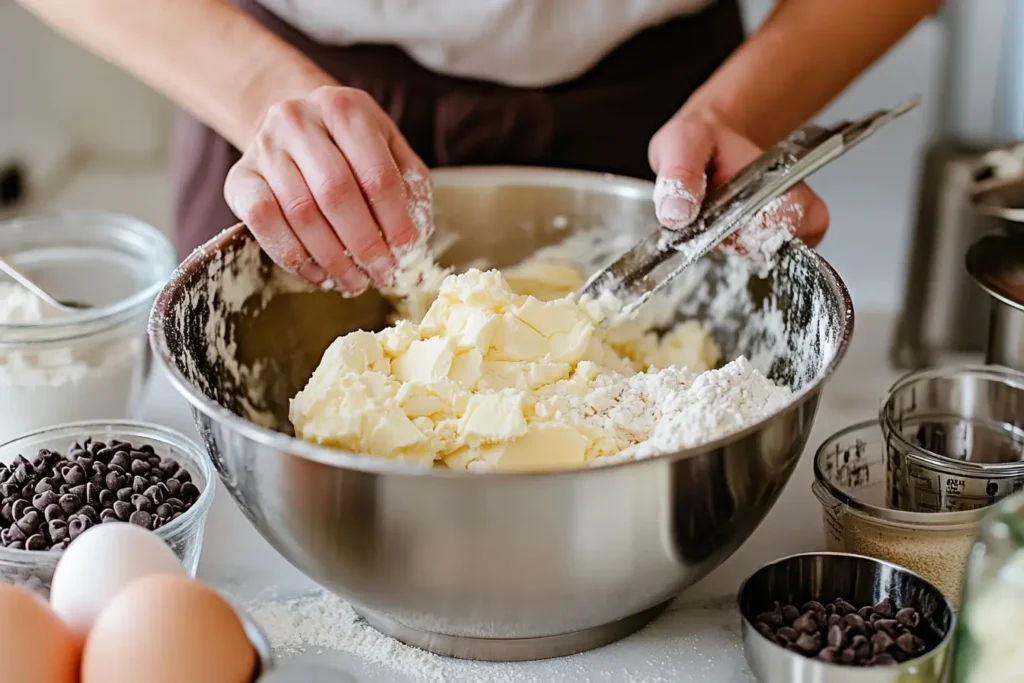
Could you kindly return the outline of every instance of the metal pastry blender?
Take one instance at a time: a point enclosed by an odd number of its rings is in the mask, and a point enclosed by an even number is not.
[[[591,277],[576,295],[601,301],[613,296],[616,318],[628,316],[690,266],[720,244],[760,210],[813,173],[826,165],[891,121],[918,106],[921,97],[917,96],[890,110],[881,110],[856,121],[842,121],[828,127],[811,124],[798,129],[788,138],[767,151],[721,186],[710,192],[694,222],[684,230],[674,231],[663,228],[656,230],[614,262]]]

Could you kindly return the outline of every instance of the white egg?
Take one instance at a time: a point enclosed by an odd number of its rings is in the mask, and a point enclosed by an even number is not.
[[[65,550],[57,566],[52,582],[50,600],[53,609],[79,638],[84,640],[97,616],[116,594],[139,578],[159,574],[185,575],[185,569],[171,549],[151,532],[133,524],[108,522],[88,529]]]

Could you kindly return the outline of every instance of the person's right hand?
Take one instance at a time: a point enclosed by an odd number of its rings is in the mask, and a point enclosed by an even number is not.
[[[278,265],[317,285],[357,296],[371,284],[385,288],[393,282],[396,251],[426,239],[432,227],[429,220],[430,184],[428,169],[407,143],[394,123],[366,92],[346,87],[322,87],[299,99],[286,100],[271,107],[243,156],[228,174],[224,190],[228,205],[253,233],[263,248]]]

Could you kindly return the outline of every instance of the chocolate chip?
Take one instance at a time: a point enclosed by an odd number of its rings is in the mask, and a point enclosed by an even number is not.
[[[32,505],[36,510],[44,511],[50,506],[59,502],[59,495],[52,490],[46,490],[33,496]]]
[[[894,638],[898,636],[901,630],[899,622],[898,623],[895,619],[883,618],[875,621],[874,625],[876,630],[883,631],[891,637]]]
[[[12,502],[5,502],[0,505],[0,520],[8,523],[9,524],[15,522],[12,512]]]
[[[895,619],[898,623],[909,629],[917,628],[920,622],[920,616],[918,611],[911,607],[903,608],[896,612]]]
[[[157,505],[163,503],[165,499],[164,493],[161,490],[156,484],[148,488],[143,494],[152,502]]]
[[[58,502],[65,515],[71,515],[81,508],[82,504],[81,498],[77,494],[69,493],[61,495]]]
[[[122,501],[115,502],[112,509],[119,520],[127,522],[132,514],[135,512],[135,508],[131,503]]]
[[[42,493],[48,491],[52,491],[56,488],[55,483],[52,477],[45,477],[37,482],[34,488],[36,493]]]
[[[859,613],[852,613],[847,615],[843,619],[843,624],[849,626],[852,632],[858,634],[865,634],[865,622]]]
[[[44,520],[48,522],[57,519],[63,520],[65,516],[64,512],[59,504],[50,504],[43,512]]]
[[[881,653],[875,655],[868,663],[869,666],[890,666],[899,663],[890,655],[885,653]]]
[[[789,642],[795,642],[798,638],[800,634],[796,629],[788,626],[783,626],[777,630],[776,635],[783,637]]]
[[[145,460],[138,459],[140,460],[133,460],[130,467],[130,471],[132,475],[141,476],[145,476],[149,474],[152,468]]]
[[[156,507],[155,513],[158,519],[167,520],[171,517],[174,511],[172,507],[165,503],[163,503]],[[763,626],[770,629],[771,628],[764,624],[759,624]]]
[[[30,509],[15,523],[15,527],[21,529],[27,536],[35,533],[43,521],[41,513],[34,509]]]
[[[875,604],[873,608],[875,612],[883,615],[884,617],[889,618],[893,617],[894,613],[890,599],[886,598]]]
[[[141,511],[136,511],[130,516],[129,521],[131,523],[145,528],[149,528],[151,524],[152,518],[149,513]]]
[[[875,633],[871,640],[871,644],[873,652],[876,655],[887,652],[894,645],[895,641],[886,633],[881,631]]]
[[[25,542],[25,549],[32,551],[46,550],[48,546],[48,543],[43,535],[38,533],[29,537]]]
[[[816,633],[813,634],[802,632],[794,643],[804,654],[816,654],[822,649],[820,634]]]
[[[795,606],[789,605],[785,605],[780,608],[780,611],[784,625],[792,625],[795,620],[800,617],[800,611]],[[187,500],[190,496],[191,490],[189,487],[195,488],[192,484],[182,485],[181,493],[181,497]]]
[[[131,486],[133,493],[140,494],[144,492],[146,488],[150,485],[147,480],[140,476],[134,476]]]
[[[184,484],[191,482],[192,480],[190,473],[183,467],[179,467],[179,468],[172,477]]]
[[[156,508],[153,503],[149,498],[142,494],[137,494],[132,497],[131,503],[135,508],[136,510],[152,514]]]
[[[86,518],[94,524],[99,522],[99,513],[92,505],[86,505],[78,510],[78,516]]]
[[[69,493],[73,494],[80,500],[84,501],[86,494],[86,487],[83,483],[69,488]]]
[[[19,520],[31,506],[28,500],[23,499],[19,499],[12,502],[11,513],[14,520]]]
[[[14,525],[6,529],[7,535],[8,542],[26,541],[28,537],[21,528],[16,525]]]
[[[125,487],[120,489],[116,492],[116,496],[118,501],[129,502],[134,494],[130,487]]]
[[[87,478],[84,470],[76,463],[74,463],[61,470],[61,473],[65,481],[72,486],[77,486],[86,482]]]
[[[820,629],[813,611],[808,611],[798,617],[793,623],[793,628],[804,633],[817,633]]]
[[[812,611],[824,615],[826,611],[825,607],[819,602],[811,600],[804,604],[800,609],[801,612],[805,612]]]
[[[131,465],[131,459],[129,455],[123,451],[119,451],[113,455],[109,463],[110,466],[115,466],[120,468],[126,472]]]
[[[122,488],[125,482],[124,476],[116,472],[110,471],[105,475],[104,483],[106,488],[112,491],[116,491],[121,488]]]
[[[829,646],[840,650],[845,644],[845,636],[839,624],[833,624],[828,630],[828,637],[827,641]],[[835,616],[838,618],[838,615],[832,615]]]
[[[117,521],[121,521],[115,512],[112,508],[104,508],[100,513],[100,521],[103,522]]]
[[[102,489],[99,494],[99,501],[101,506],[105,509],[110,508],[117,499],[115,493],[108,489]]]
[[[48,533],[53,543],[61,543],[69,538],[69,527],[68,523],[62,520],[51,520],[47,526]]]
[[[69,537],[72,541],[92,526],[92,522],[87,518],[79,515],[71,519],[68,525],[69,533]]]
[[[819,660],[828,663],[836,662],[839,654],[838,650],[834,647],[829,646],[824,648],[818,653],[817,657]]]
[[[165,483],[169,497],[175,497],[179,495],[181,490],[182,484],[178,480],[174,479],[168,479]]]
[[[111,461],[115,454],[114,450],[110,448],[105,448],[101,449],[98,449],[94,456],[96,460],[105,464],[109,465]]]
[[[8,544],[7,547],[12,550],[24,550],[25,546],[23,542],[19,541],[15,541]]]

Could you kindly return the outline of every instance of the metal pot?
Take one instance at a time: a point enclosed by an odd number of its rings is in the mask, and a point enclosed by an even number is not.
[[[236,225],[189,256],[165,288],[153,310],[149,334],[159,363],[192,406],[197,426],[225,484],[245,514],[276,549],[310,577],[347,599],[373,626],[409,644],[440,653],[477,659],[518,660],[558,656],[593,648],[627,635],[652,619],[669,600],[731,556],[763,520],[793,472],[808,439],[822,387],[846,351],[852,328],[852,305],[845,286],[821,256],[795,241],[784,249],[777,277],[729,284],[724,256],[706,258],[684,276],[680,315],[708,320],[727,357],[751,355],[770,377],[795,389],[791,404],[757,425],[705,446],[644,460],[582,470],[531,474],[480,474],[434,469],[322,447],[293,438],[287,418],[288,400],[303,386],[334,337],[356,329],[377,329],[385,325],[390,304],[373,291],[352,300],[289,280],[263,255],[245,227]],[[543,169],[491,167],[442,170],[433,174],[437,229],[460,238],[444,255],[451,265],[486,258],[495,268],[512,264],[576,231],[603,227],[601,244],[624,232],[632,241],[655,227],[651,183],[597,174]]]

